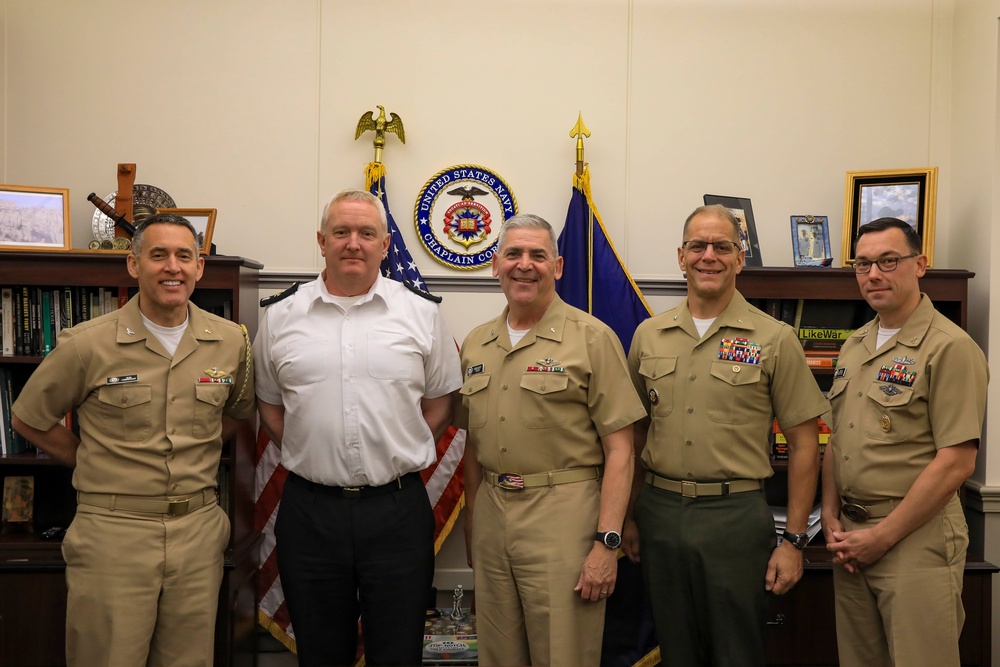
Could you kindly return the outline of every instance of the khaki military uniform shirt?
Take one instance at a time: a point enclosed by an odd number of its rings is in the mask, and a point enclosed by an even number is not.
[[[462,344],[461,359],[464,378],[462,407],[456,413],[456,424],[466,428],[481,465],[488,471],[528,474],[603,464],[605,456],[599,439],[635,422],[646,414],[628,378],[623,349],[614,332],[601,321],[568,305],[556,295],[543,316],[512,351],[507,326],[508,308],[496,319],[474,329]]]
[[[782,428],[792,427],[825,413],[829,407],[814,379],[793,329],[749,305],[738,291],[725,309],[700,339],[686,301],[675,308],[642,323],[636,331],[629,354],[630,375],[652,419],[642,459],[646,468],[664,477],[702,481],[737,479],[763,479],[772,475],[769,441],[774,417]]]
[[[172,358],[144,325],[138,306],[138,296],[121,309],[62,332],[54,349],[34,372],[13,407],[13,412],[28,425],[45,432],[66,414],[76,408],[81,440],[72,483],[78,491],[146,496],[186,495],[216,486],[221,447],[221,416],[245,419],[254,413],[253,361],[240,326],[188,304],[188,325]]]
[[[935,310],[929,297],[923,294],[920,303],[897,334],[876,351],[879,317],[856,331],[843,345],[830,394],[833,410],[832,434],[826,455],[833,455],[833,466],[837,489],[842,495],[864,500],[903,497],[940,448],[980,439],[984,417],[989,373],[984,354],[966,332]]]

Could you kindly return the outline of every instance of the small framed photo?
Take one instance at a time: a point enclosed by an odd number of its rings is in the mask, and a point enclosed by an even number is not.
[[[10,185],[0,185],[0,251],[64,252],[70,250],[71,242],[69,200],[69,190],[65,188],[56,188]]]
[[[721,204],[730,210],[736,217],[740,225],[740,237],[745,253],[746,266],[763,266],[762,261],[759,242],[750,199],[744,198],[705,194],[704,201],[705,205],[716,204]]]
[[[200,254],[205,255],[210,254],[217,210],[213,208],[157,208],[156,213],[169,213],[181,216],[190,221],[197,231]]]
[[[937,167],[911,169],[847,172],[845,196],[842,255],[842,266],[850,266],[853,261],[854,244],[860,226],[882,217],[898,218],[913,226],[922,239],[923,251],[928,260],[928,266],[932,265],[936,206],[937,182]]]
[[[827,216],[800,215],[791,217],[791,234],[795,266],[810,267],[830,267],[833,261],[830,242]]]

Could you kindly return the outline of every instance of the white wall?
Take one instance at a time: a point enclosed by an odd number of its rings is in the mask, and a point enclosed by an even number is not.
[[[789,215],[829,215],[834,254],[839,264],[845,171],[940,166],[935,267],[974,269],[971,329],[981,344],[1000,351],[999,272],[991,271],[992,258],[1000,257],[997,106],[997,22],[1000,0],[842,0],[516,0],[480,2],[393,0],[379,4],[326,0],[247,1],[0,0],[2,29],[0,181],[71,188],[74,247],[86,247],[93,209],[84,197],[114,191],[117,162],[137,162],[139,182],[160,186],[183,207],[217,207],[216,241],[221,252],[259,259],[273,275],[315,272],[321,267],[313,236],[322,203],[338,189],[363,186],[362,168],[372,158],[371,133],[354,142],[356,120],[379,103],[404,118],[407,144],[390,135],[385,153],[390,205],[425,276],[456,276],[424,253],[413,232],[411,213],[418,190],[432,174],[455,163],[477,163],[499,172],[512,186],[521,210],[536,212],[560,226],[569,200],[575,141],[567,135],[580,111],[593,134],[586,144],[596,200],[620,254],[638,279],[678,279],[675,256],[681,221],[706,193],[750,197],[766,265],[792,265]],[[457,337],[499,310],[504,300],[494,287],[446,293],[444,310]],[[982,454],[977,478],[985,489],[1000,487],[1000,459]],[[674,300],[654,298],[658,311]]]

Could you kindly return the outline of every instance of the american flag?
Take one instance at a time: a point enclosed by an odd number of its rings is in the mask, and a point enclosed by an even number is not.
[[[263,533],[264,539],[260,549],[260,572],[257,597],[259,623],[291,650],[295,650],[294,632],[286,607],[277,568],[273,528],[287,471],[280,464],[280,450],[260,428],[258,433],[256,453],[256,482],[255,529]],[[421,472],[436,519],[435,536],[435,553],[439,550],[452,528],[459,512],[464,505],[462,466],[465,444],[465,431],[450,427],[437,444],[437,459],[434,465]],[[371,193],[380,198],[386,209],[390,239],[389,251],[381,266],[382,275],[399,281],[408,280],[421,289],[427,289],[420,273],[409,252],[390,212],[385,192],[385,168],[380,162],[372,162],[366,169],[367,186]]]

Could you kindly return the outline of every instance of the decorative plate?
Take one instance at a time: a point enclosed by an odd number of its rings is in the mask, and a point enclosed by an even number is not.
[[[158,208],[176,208],[176,204],[170,195],[158,187],[144,184],[133,184],[133,215],[132,224],[137,225],[145,219],[153,215]],[[99,210],[95,210],[92,221],[92,231],[94,238],[100,241],[115,239],[115,226],[114,221]],[[117,191],[113,191],[103,199],[114,208]]]

